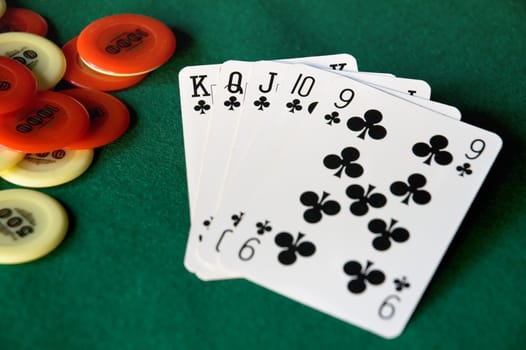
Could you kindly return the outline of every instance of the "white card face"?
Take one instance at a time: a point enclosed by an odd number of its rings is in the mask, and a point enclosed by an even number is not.
[[[213,98],[219,71],[220,65],[202,65],[198,66],[185,67],[181,70],[178,77],[180,90],[181,109],[184,138],[186,169],[187,167],[187,182],[189,195],[190,211],[193,211],[197,197],[199,174],[199,170],[204,150],[206,136],[210,119],[215,107]]]
[[[203,65],[183,68],[179,73],[179,82],[181,105],[181,110],[184,138],[185,155],[187,182],[189,200],[190,214],[192,217],[194,211],[198,195],[198,188],[199,172],[200,166],[204,152],[205,143],[209,122],[214,109],[214,94],[220,65]],[[185,254],[184,266],[193,273],[210,268],[195,254]],[[194,241],[187,243],[187,251],[191,251],[196,249]]]
[[[252,281],[328,314],[388,338],[397,336],[403,330],[497,155],[503,142],[497,135],[430,111],[355,81],[304,67],[289,70],[283,86],[286,92],[277,103],[283,108],[279,116],[285,118],[296,117],[298,105],[307,106],[317,101],[317,107],[309,117],[288,128],[288,142],[274,158],[270,167],[255,158],[245,167],[234,192],[226,192],[213,229],[216,236],[230,236],[221,245],[221,261],[226,268],[237,272]],[[312,88],[304,91],[304,96],[297,96],[301,81],[312,81]],[[336,110],[341,121],[336,124],[332,112]]]

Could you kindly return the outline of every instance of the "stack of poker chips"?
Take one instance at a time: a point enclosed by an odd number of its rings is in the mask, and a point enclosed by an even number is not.
[[[131,14],[112,15],[92,22],[75,38],[66,43],[62,49],[46,38],[48,26],[44,18],[31,10],[5,7],[5,1],[0,1],[0,178],[22,187],[39,188],[61,185],[78,177],[88,169],[92,162],[95,149],[112,142],[124,134],[129,125],[130,115],[126,105],[107,92],[128,88],[139,83],[151,72],[166,62],[175,51],[175,36],[169,28],[158,20],[141,15]],[[20,263],[36,259],[48,253],[58,245],[67,230],[67,217],[59,204],[47,195],[27,189],[0,190],[0,263]],[[76,87],[58,91],[53,90],[62,79]]]

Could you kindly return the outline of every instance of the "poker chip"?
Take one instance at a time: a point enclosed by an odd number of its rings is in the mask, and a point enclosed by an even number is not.
[[[23,65],[9,58],[0,55],[0,115],[3,115],[18,111],[28,106],[32,101],[36,95],[37,91],[37,82],[31,71]]]
[[[13,150],[10,149],[0,145],[0,172],[11,167],[15,165],[19,162],[24,158],[25,153]]]
[[[89,116],[87,110],[76,100],[66,95],[56,92],[44,91],[37,94],[29,112],[19,116],[4,117],[0,118],[0,143],[10,148],[28,153],[36,153],[47,152],[62,148],[82,138],[89,128]]]
[[[92,69],[104,74],[120,76],[141,75],[156,69],[168,60],[175,51],[176,41],[174,34],[165,24],[153,18],[135,14],[119,14],[102,18],[93,22],[80,32],[77,43],[78,53],[84,63]]]
[[[28,262],[42,257],[54,250],[64,238],[68,228],[68,216],[62,205],[55,199],[43,193],[26,189],[11,189],[0,191],[0,264],[14,264]]]
[[[36,188],[50,187],[60,185],[72,181],[84,173],[92,163],[94,154],[93,150],[66,150],[60,149],[52,152],[26,154],[20,162],[14,166],[0,173],[0,177],[9,182],[20,186]]]
[[[127,130],[130,121],[130,117],[128,109],[122,102],[112,95],[100,91],[78,88],[61,91],[62,93],[72,97],[84,105],[90,116],[90,125],[88,130],[82,138],[71,144],[67,145],[66,149],[89,149],[103,146],[115,140],[119,137]]]
[[[19,32],[9,32],[0,34],[0,56],[7,56],[22,63],[32,71],[38,82],[38,90],[47,90],[53,88],[63,77],[66,67],[66,61],[61,49],[51,41],[41,36],[35,34]]]
[[[147,75],[147,74],[119,77],[100,73],[88,67],[79,57],[77,49],[77,38],[75,37],[64,45],[62,49],[66,59],[67,67],[63,79],[76,86],[84,88],[90,88],[102,91],[113,91],[125,89],[135,85],[142,81]]]
[[[23,32],[32,33],[41,36],[46,36],[48,29],[48,25],[46,20],[36,12],[27,9],[19,8],[8,8],[4,14],[0,19],[0,32]]]

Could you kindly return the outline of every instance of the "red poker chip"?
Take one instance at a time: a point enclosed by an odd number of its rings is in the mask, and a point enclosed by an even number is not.
[[[78,52],[82,60],[92,69],[105,74],[121,76],[141,75],[151,71],[162,65],[173,55],[176,45],[175,35],[165,24],[151,17],[134,14],[118,14],[96,20],[83,29],[78,37],[77,46]]]
[[[12,149],[28,153],[37,153],[48,152],[65,147],[83,137],[89,126],[89,116],[87,110],[75,99],[64,94],[48,91],[44,91],[37,94],[28,112],[20,115],[4,117],[0,118],[0,144]]]

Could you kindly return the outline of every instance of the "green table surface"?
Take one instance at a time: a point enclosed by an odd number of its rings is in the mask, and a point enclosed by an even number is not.
[[[50,22],[50,38],[61,46],[93,20],[114,13],[139,13],[155,17],[169,25],[178,37],[177,50],[173,58],[139,85],[113,94],[125,101],[132,112],[132,126],[121,140],[97,150],[94,165],[80,178],[62,186],[41,190],[60,200],[70,213],[71,227],[65,241],[49,256],[28,264],[0,267],[0,350],[27,349],[475,349],[525,349],[526,337],[526,221],[525,208],[526,60],[526,3],[522,0],[454,0],[284,1],[98,0],[88,1],[28,0],[8,3],[12,6],[34,9]],[[184,269],[183,260],[189,223],[183,142],[177,73],[187,65],[219,63],[229,59],[254,60],[318,55],[349,52],[357,58],[360,71],[391,72],[397,76],[424,79],[432,86],[432,99],[459,107],[466,122],[497,132],[504,139],[504,147],[403,335],[388,341],[242,280],[203,283]],[[1,180],[0,189],[17,187]]]

